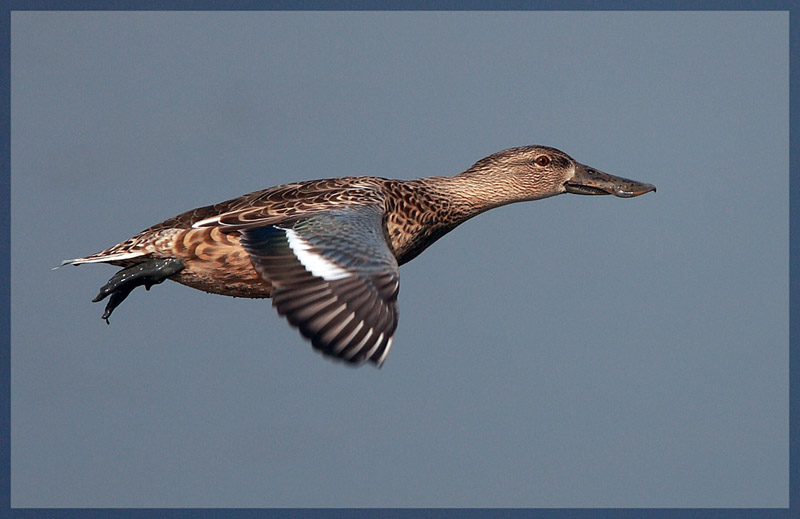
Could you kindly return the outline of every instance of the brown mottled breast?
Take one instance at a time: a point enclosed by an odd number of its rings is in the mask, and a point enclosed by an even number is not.
[[[408,181],[387,180],[382,187],[387,196],[386,203],[386,226],[391,246],[399,264],[406,263],[414,258],[441,237],[466,219],[459,207],[446,197],[441,195],[426,182],[428,178]]]

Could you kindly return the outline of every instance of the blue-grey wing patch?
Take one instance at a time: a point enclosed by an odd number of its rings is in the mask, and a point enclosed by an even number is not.
[[[380,366],[388,355],[398,321],[397,298],[399,286],[398,265],[385,240],[382,228],[382,211],[380,207],[357,206],[323,212],[279,224],[242,230],[242,244],[259,274],[273,285],[272,299],[274,308],[325,354],[357,365],[368,360]]]

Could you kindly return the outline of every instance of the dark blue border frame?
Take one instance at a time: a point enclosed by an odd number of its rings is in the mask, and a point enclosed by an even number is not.
[[[800,448],[794,440],[800,440],[800,416],[796,396],[800,387],[800,378],[791,374],[800,372],[800,357],[794,347],[800,337],[800,288],[799,273],[800,241],[793,225],[800,210],[800,184],[795,177],[800,165],[800,149],[791,146],[799,124],[800,75],[795,67],[800,43],[800,4],[790,1],[737,0],[728,2],[677,0],[666,2],[651,0],[613,0],[600,2],[589,0],[519,0],[502,2],[485,0],[448,1],[436,0],[383,1],[355,0],[337,2],[329,0],[279,0],[275,1],[229,0],[222,2],[181,0],[85,0],[37,1],[11,0],[0,15],[0,35],[5,35],[0,48],[0,108],[2,135],[0,142],[0,211],[1,240],[0,246],[0,399],[0,517],[142,517],[233,517],[238,518],[261,517],[293,518],[408,517],[420,518],[507,517],[617,517],[623,514],[627,517],[759,517],[789,518],[797,505]],[[606,10],[777,10],[790,12],[790,508],[786,509],[501,509],[360,509],[352,510],[316,509],[10,509],[11,478],[10,469],[10,214],[10,17],[13,10],[246,10],[584,10],[596,10],[599,6]]]

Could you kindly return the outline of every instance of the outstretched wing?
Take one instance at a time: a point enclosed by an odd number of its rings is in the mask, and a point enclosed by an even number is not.
[[[369,360],[380,366],[389,353],[398,321],[397,296],[399,287],[398,264],[384,237],[382,207],[375,205],[351,205],[312,214],[274,224],[241,229],[241,243],[259,274],[273,285],[273,306],[324,354],[355,364]]]

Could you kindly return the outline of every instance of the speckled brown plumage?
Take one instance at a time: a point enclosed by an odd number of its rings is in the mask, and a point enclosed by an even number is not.
[[[281,296],[274,305],[324,353],[356,364],[368,359],[379,365],[386,359],[396,324],[397,266],[410,261],[436,240],[466,220],[489,209],[513,202],[538,199],[569,192],[580,194],[611,194],[630,198],[656,189],[651,185],[611,176],[583,165],[558,150],[542,146],[529,146],[496,152],[455,177],[430,177],[407,181],[374,177],[346,177],[307,181],[278,186],[186,212],[155,225],[129,239],[93,255],[63,262],[75,265],[102,262],[128,268],[139,266],[149,277],[130,283],[126,271],[109,281],[97,300],[118,290],[117,300],[107,308],[105,318],[135,286],[159,283],[160,260],[171,260],[181,270],[164,277],[203,291],[230,296],[256,298],[274,297],[278,288]]]

